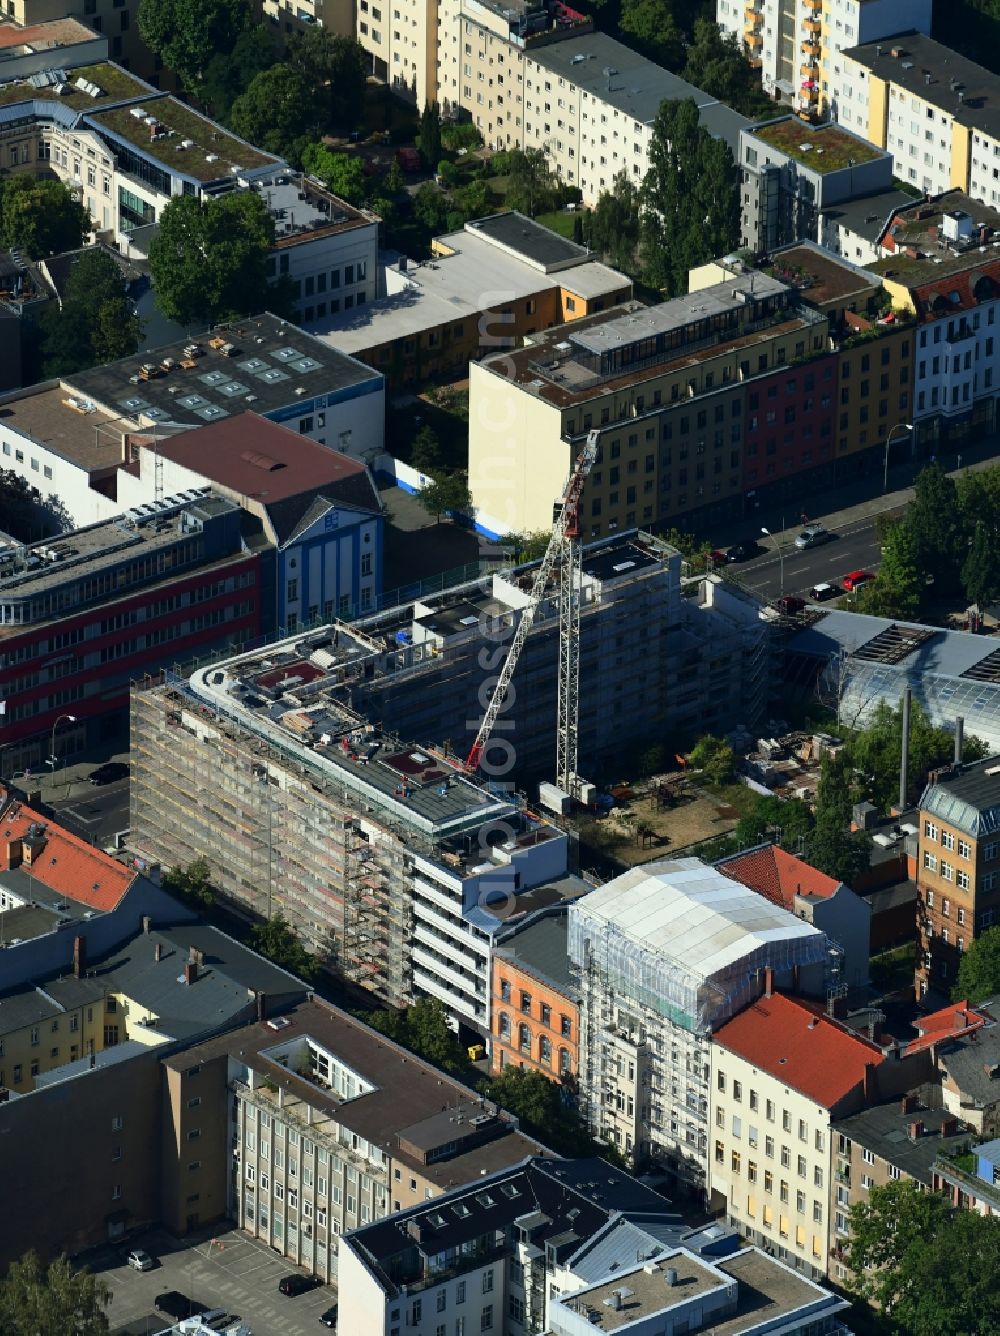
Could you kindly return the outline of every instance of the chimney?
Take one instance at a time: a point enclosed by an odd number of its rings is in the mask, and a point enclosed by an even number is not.
[[[266,1019],[267,1003],[267,998],[265,992],[257,992],[255,996],[256,1012],[256,1017],[258,1022],[262,1022]]]
[[[40,857],[46,845],[46,839],[41,834],[30,835],[22,840],[22,853],[24,865],[30,867],[35,860]]]
[[[910,1114],[916,1110],[917,1106],[917,1100],[915,1096],[911,1094],[903,1094],[901,1101],[901,1110],[904,1115]]]
[[[923,1121],[918,1119],[910,1121],[908,1131],[909,1139],[914,1142],[918,1141],[924,1134],[925,1128]]]
[[[150,916],[144,915],[141,920],[142,932],[147,935],[150,933],[152,921]]]
[[[192,945],[189,949],[189,963],[201,967],[204,963],[204,952]]]
[[[871,1104],[875,1102],[878,1094],[877,1083],[877,1068],[875,1063],[866,1063],[864,1071],[864,1097],[866,1104]]]
[[[190,961],[184,965],[184,981],[186,985],[191,985],[197,980],[198,974],[198,966],[196,962]]]
[[[903,696],[902,715],[902,738],[899,801],[899,811],[905,811],[907,803],[909,748],[910,718],[911,693],[910,687],[906,686]]]
[[[769,966],[765,968],[764,977],[764,996],[769,999],[773,994],[773,968]]]
[[[76,935],[73,941],[73,970],[74,976],[78,979],[84,976],[86,961],[86,938],[82,935]]]
[[[163,950],[161,941],[154,944],[154,961],[159,962],[162,960],[163,956],[162,952]]]
[[[7,847],[7,863],[8,869],[13,869],[21,865],[23,856],[23,844],[20,838],[8,840]]]
[[[958,716],[955,721],[954,742],[954,764],[959,767],[962,763],[962,759],[964,738],[964,717]]]

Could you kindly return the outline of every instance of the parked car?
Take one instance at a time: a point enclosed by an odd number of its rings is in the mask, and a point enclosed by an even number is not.
[[[843,586],[846,591],[851,592],[860,588],[865,584],[875,579],[875,575],[872,571],[858,569],[851,572],[843,578]]]
[[[840,586],[833,583],[825,582],[820,582],[811,588],[809,592],[809,598],[814,601],[821,602],[839,596],[843,591]]]
[[[764,551],[761,545],[752,540],[738,543],[730,547],[726,554],[726,563],[736,563],[746,561],[760,554]]]
[[[298,1273],[294,1273],[281,1279],[278,1286],[280,1294],[293,1297],[309,1291],[317,1287],[322,1283],[317,1277],[305,1275]]]
[[[154,1305],[157,1311],[162,1312],[179,1321],[206,1311],[205,1305],[196,1302],[176,1290],[171,1290],[157,1296],[154,1301]]]
[[[335,1303],[320,1315],[320,1320],[323,1325],[331,1329],[336,1329],[338,1312],[338,1305]]]
[[[824,544],[832,539],[833,534],[820,524],[809,524],[795,537],[795,547],[801,550],[807,549]]]
[[[88,776],[90,783],[96,785],[103,785],[111,783],[128,776],[130,772],[128,763],[120,762],[108,762],[93,770]]]
[[[804,599],[800,597],[792,595],[785,595],[776,600],[775,605],[780,612],[789,615],[794,615],[800,612],[805,608],[806,604]]]
[[[152,1256],[145,1251],[140,1249],[135,1249],[130,1252],[127,1259],[128,1265],[137,1271],[144,1272],[154,1269],[156,1263]]]
[[[715,565],[721,565],[726,563],[727,559],[727,555],[724,550],[716,549],[712,549],[708,555],[711,562]]]

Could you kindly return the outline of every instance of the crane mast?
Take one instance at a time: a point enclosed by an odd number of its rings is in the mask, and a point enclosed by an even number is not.
[[[582,570],[582,550],[579,513],[583,485],[597,458],[599,432],[591,431],[571,473],[561,499],[554,507],[553,532],[532,584],[528,604],[524,609],[497,679],[493,694],[466,762],[469,772],[478,768],[497,720],[503,708],[522,648],[529,634],[549,580],[558,565],[559,571],[559,662],[557,750],[557,782],[566,793],[574,793],[578,783],[577,764],[579,709],[579,619]]]

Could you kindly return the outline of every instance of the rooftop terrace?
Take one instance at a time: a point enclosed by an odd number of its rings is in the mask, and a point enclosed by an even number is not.
[[[190,177],[204,184],[235,174],[239,171],[281,166],[281,160],[250,145],[173,97],[161,95],[143,103],[141,108],[121,107],[99,112],[90,118],[96,128],[109,132],[159,162],[169,171]]]
[[[156,96],[156,90],[115,63],[109,61],[61,72],[66,74],[65,80],[41,74],[0,84],[0,107],[31,101],[54,101],[77,112],[91,111],[121,103],[133,102],[137,99]],[[82,88],[81,81],[88,87]],[[133,120],[134,126],[140,122]]]
[[[822,175],[871,161],[884,155],[884,151],[855,136],[837,125],[813,126],[805,123],[797,117],[792,116],[754,127],[748,133],[797,162]]]

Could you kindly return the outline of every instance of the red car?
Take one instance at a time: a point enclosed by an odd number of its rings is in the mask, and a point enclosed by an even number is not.
[[[805,600],[801,597],[790,595],[785,595],[776,600],[776,606],[778,611],[786,615],[795,615],[802,611],[806,605]]]
[[[859,569],[851,572],[843,578],[843,586],[846,591],[851,592],[860,588],[865,584],[875,579],[874,572]]]

